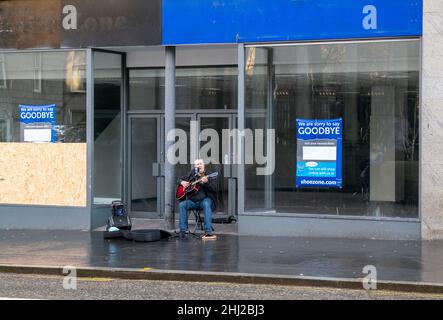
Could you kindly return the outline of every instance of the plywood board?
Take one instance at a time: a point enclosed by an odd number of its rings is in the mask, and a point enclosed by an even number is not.
[[[84,207],[87,203],[86,175],[87,167],[87,152],[86,143],[0,143],[0,204],[80,206]]]

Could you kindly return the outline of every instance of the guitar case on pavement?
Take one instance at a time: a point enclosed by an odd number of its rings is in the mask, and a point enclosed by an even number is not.
[[[136,230],[130,230],[108,231],[104,231],[104,238],[106,239],[125,238],[126,240],[130,240],[138,242],[149,242],[158,241],[162,239],[169,239],[172,235],[168,232],[163,230],[157,229],[140,229]]]
[[[126,238],[124,239],[131,240],[141,242],[149,242],[156,241],[167,238],[171,237],[170,233],[166,231],[157,229],[146,229],[132,230],[132,222],[129,216],[126,211],[124,204],[120,201],[113,201],[111,205],[111,209],[112,213],[108,220],[107,226],[106,230],[103,235],[105,239]]]

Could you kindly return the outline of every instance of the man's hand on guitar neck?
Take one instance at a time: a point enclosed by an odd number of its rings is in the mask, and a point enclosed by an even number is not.
[[[186,181],[182,181],[180,184],[185,188],[189,187],[190,183],[191,182]],[[201,178],[200,182],[204,184],[208,182],[208,178],[205,176]]]
[[[184,188],[187,188],[190,184],[190,182],[186,181],[182,181],[181,184]]]

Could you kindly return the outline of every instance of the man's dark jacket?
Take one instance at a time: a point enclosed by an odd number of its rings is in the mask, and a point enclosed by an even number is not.
[[[215,210],[217,203],[216,182],[217,177],[212,177],[214,178],[208,178],[208,182],[206,183],[201,183],[199,184],[201,189],[206,193],[206,196],[210,197],[212,201],[212,210]],[[190,182],[195,180],[196,178],[200,178],[200,176],[195,177],[195,172],[193,168],[188,174],[181,177],[180,176],[179,183],[186,181]],[[204,171],[206,176],[211,174],[212,172],[208,171]]]

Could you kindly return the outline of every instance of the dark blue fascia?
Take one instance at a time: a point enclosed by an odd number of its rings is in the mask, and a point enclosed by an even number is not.
[[[341,39],[357,39],[389,37],[422,36],[422,18],[423,4],[421,0],[271,0],[168,0],[163,2],[162,11],[163,45],[218,43],[241,43]]]

